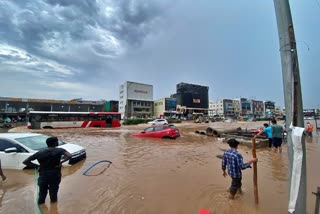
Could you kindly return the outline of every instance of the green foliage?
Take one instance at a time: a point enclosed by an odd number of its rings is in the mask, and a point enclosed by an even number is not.
[[[152,120],[148,119],[142,119],[138,118],[136,119],[128,119],[126,120],[121,124],[126,125],[134,125],[146,123]]]
[[[167,119],[167,120],[169,124],[176,123],[181,123],[181,120],[173,119]]]

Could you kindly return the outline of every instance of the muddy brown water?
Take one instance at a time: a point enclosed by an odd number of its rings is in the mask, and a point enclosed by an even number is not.
[[[254,205],[253,184],[253,170],[249,169],[243,171],[243,195],[237,195],[236,199],[232,201],[228,200],[228,189],[231,179],[222,177],[221,160],[215,156],[223,153],[221,149],[226,149],[227,145],[218,139],[193,133],[197,130],[205,129],[209,124],[182,123],[177,125],[181,133],[181,137],[175,140],[167,140],[148,138],[137,138],[130,135],[142,130],[147,125],[125,126],[115,129],[81,129],[49,130],[37,130],[37,132],[58,136],[63,141],[76,143],[86,148],[88,158],[72,166],[64,167],[62,171],[63,176],[59,192],[59,202],[51,205],[48,197],[45,205],[40,206],[42,213],[99,213],[122,214],[197,214],[200,208],[204,208],[214,213],[287,213],[288,189],[288,162],[286,144],[282,154],[274,153],[266,148],[257,150],[258,164],[259,206]],[[31,214],[39,212],[35,203],[36,195],[36,188],[33,170],[3,170],[8,178],[8,182],[1,184],[0,195],[0,213],[22,213]],[[308,213],[313,213],[315,198],[312,193],[320,183],[319,157],[320,147],[318,136],[307,140]],[[215,126],[253,128],[261,126],[261,122],[254,122],[250,123],[215,123]],[[101,160],[109,160],[113,162],[108,168],[108,163],[101,163],[88,172],[88,177],[81,174],[94,163]],[[252,157],[250,148],[240,146],[239,150],[246,161]],[[14,131],[24,131],[18,129]]]

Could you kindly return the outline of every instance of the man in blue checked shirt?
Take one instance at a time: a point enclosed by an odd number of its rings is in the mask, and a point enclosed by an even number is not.
[[[243,163],[243,158],[241,154],[237,151],[237,148],[239,143],[238,141],[234,139],[229,139],[228,142],[230,149],[224,152],[222,163],[223,176],[227,177],[226,168],[228,168],[228,173],[229,175],[232,179],[230,190],[230,194],[229,198],[233,200],[237,190],[241,191],[242,182],[241,184],[242,177],[242,170],[246,169],[247,168],[251,168],[251,164],[258,161],[257,160],[256,158],[253,158],[246,163]]]

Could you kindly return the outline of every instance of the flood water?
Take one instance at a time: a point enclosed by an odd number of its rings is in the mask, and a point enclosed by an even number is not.
[[[86,148],[87,152],[87,159],[72,166],[64,167],[62,171],[63,176],[59,192],[59,202],[51,205],[48,197],[45,205],[40,206],[42,213],[95,213],[130,214],[197,214],[200,208],[204,208],[214,213],[246,213],[287,213],[288,195],[288,165],[287,148],[285,144],[282,154],[272,152],[267,148],[257,149],[258,165],[259,206],[254,205],[253,184],[253,169],[246,169],[243,173],[243,195],[237,195],[236,199],[232,201],[228,199],[228,190],[231,179],[222,177],[221,159],[215,157],[229,147],[217,138],[195,134],[195,130],[205,129],[209,124],[182,123],[177,125],[181,133],[181,137],[175,140],[169,140],[131,137],[131,135],[142,130],[146,125],[129,126],[113,129],[101,129],[97,128],[89,129],[39,130],[37,132],[58,136],[61,140],[78,144]],[[37,213],[36,198],[36,187],[33,170],[3,170],[8,178],[7,182],[1,185],[0,194],[0,213]],[[313,139],[307,139],[307,181],[308,213],[314,213],[315,198],[312,194],[320,184],[319,156],[320,146],[318,137],[314,135]],[[252,128],[261,126],[262,122],[252,122],[250,123],[213,123],[217,126],[239,126]],[[88,172],[88,177],[81,174],[94,163],[101,160],[109,160],[113,162],[110,166],[106,163],[101,163]],[[251,149],[241,146],[238,150],[242,153],[245,161],[252,157]]]

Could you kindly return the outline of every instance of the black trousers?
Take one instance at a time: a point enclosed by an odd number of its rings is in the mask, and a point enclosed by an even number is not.
[[[237,190],[241,189],[242,183],[242,178],[232,178],[231,186],[230,189],[230,193],[233,195],[235,195],[237,191]]]
[[[44,203],[49,189],[49,195],[52,203],[57,201],[57,197],[60,181],[61,183],[61,172],[48,172],[50,173],[44,172],[44,173],[40,173],[38,180],[39,191],[39,195],[38,202],[40,204]]]

